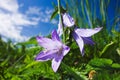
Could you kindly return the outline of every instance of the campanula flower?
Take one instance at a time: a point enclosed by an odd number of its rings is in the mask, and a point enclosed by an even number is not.
[[[68,13],[64,13],[63,15],[62,13],[62,16],[64,27],[68,26],[66,27],[71,27],[75,25],[75,21],[74,20]],[[59,18],[58,28],[57,32],[59,35],[60,37],[63,33],[62,25]]]
[[[91,38],[91,36],[99,32],[102,28],[98,27],[100,28],[88,29],[83,29],[75,28],[72,34],[74,39],[78,45],[81,53],[83,57],[84,53],[84,44],[88,44],[93,45],[94,43]]]
[[[75,25],[75,21],[74,20],[68,13],[64,13],[62,16],[63,18],[63,24],[68,27],[71,27]]]
[[[77,43],[80,49],[80,51],[83,57],[84,53],[84,44],[88,44],[93,45],[94,43],[91,37],[93,35],[100,31],[102,28],[86,29],[74,28],[74,29],[72,33],[74,39]],[[75,21],[74,20],[69,14],[65,13],[62,15],[63,19],[63,23],[65,26],[66,27],[71,27],[75,25]]]
[[[40,46],[41,46],[46,49],[42,51],[36,56],[35,60],[40,61],[45,61],[52,60],[52,68],[55,73],[57,71],[64,56],[69,52],[70,48],[62,43],[60,40],[60,39],[56,31],[54,30],[52,33],[52,39],[41,37],[37,37],[37,40]]]

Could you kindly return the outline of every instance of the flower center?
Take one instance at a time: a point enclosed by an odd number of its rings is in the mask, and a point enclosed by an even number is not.
[[[59,55],[61,55],[63,50],[63,49],[62,45],[60,48],[59,46],[59,49],[57,53]]]

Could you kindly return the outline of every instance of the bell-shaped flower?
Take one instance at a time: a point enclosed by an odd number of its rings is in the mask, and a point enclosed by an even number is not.
[[[59,20],[57,32],[60,37],[63,33],[62,24],[60,22],[60,20]]]
[[[89,44],[93,45],[94,43],[91,38],[91,36],[99,32],[102,28],[98,27],[100,28],[88,29],[83,29],[75,28],[72,34],[74,39],[78,45],[81,53],[83,57],[84,53],[84,44]]]
[[[75,25],[75,21],[74,20],[68,13],[64,13],[63,15],[62,13],[62,16],[64,27],[71,27]],[[63,31],[62,27],[63,27],[59,19],[57,34],[58,33],[60,37],[63,33]]]
[[[60,39],[56,31],[54,30],[52,33],[52,39],[41,37],[37,37],[37,40],[40,46],[41,46],[46,49],[42,51],[36,56],[35,60],[40,61],[45,61],[52,60],[52,68],[55,73],[57,71],[64,56],[69,52],[70,48],[62,43],[60,40]]]
[[[71,27],[75,25],[75,21],[74,20],[68,13],[64,13],[62,16],[63,18],[63,24],[68,27]]]

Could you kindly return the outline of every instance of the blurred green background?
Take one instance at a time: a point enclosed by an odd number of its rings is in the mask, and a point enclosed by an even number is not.
[[[1,37],[0,38],[0,80],[87,80],[91,79],[96,80],[120,80],[120,5],[119,7],[120,1],[118,0],[63,0],[65,1],[61,1],[61,6],[62,5],[64,9],[66,9],[68,13],[72,16],[73,16],[75,20],[77,25],[81,28],[94,28],[100,26],[104,28],[100,31],[100,32],[93,36],[92,37],[96,44],[94,46],[86,45],[85,46],[85,55],[82,57],[79,51],[79,49],[75,42],[73,40],[70,44],[69,41],[70,38],[67,34],[66,37],[68,37],[65,42],[68,42],[69,47],[70,46],[71,50],[68,55],[65,56],[61,65],[57,72],[58,73],[54,73],[51,67],[51,61],[43,62],[38,62],[34,60],[35,56],[43,49],[38,44],[35,38],[36,37],[32,37],[28,40],[29,41],[13,44],[10,39],[8,42],[3,41]],[[55,9],[52,15],[51,14],[51,19],[56,18],[57,18],[57,12],[56,10],[57,4],[53,3],[53,5]],[[110,12],[111,7],[112,3],[113,3],[115,7],[114,12]],[[50,38],[50,35],[46,36]]]

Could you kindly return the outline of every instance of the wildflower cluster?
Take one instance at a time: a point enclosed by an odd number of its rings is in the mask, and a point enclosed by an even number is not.
[[[45,50],[41,52],[36,56],[35,60],[40,61],[45,61],[52,60],[52,68],[55,73],[57,71],[64,56],[70,51],[70,47],[65,45],[65,43],[63,43],[60,39],[62,38],[60,38],[64,33],[64,29],[62,28],[67,27],[70,28],[68,29],[73,28],[72,32],[71,32],[74,39],[79,47],[82,57],[84,54],[84,44],[88,44],[93,45],[94,43],[91,37],[93,35],[99,32],[102,28],[100,27],[92,29],[88,29],[78,28],[75,24],[75,20],[67,13],[62,13],[60,16],[62,15],[61,20],[59,20],[58,28],[57,32],[56,30],[53,30],[51,36],[53,37],[51,37],[52,39],[47,38],[43,37],[37,37],[37,40],[40,46],[43,46],[41,47],[45,48]],[[64,26],[64,27],[62,26],[62,22]]]

